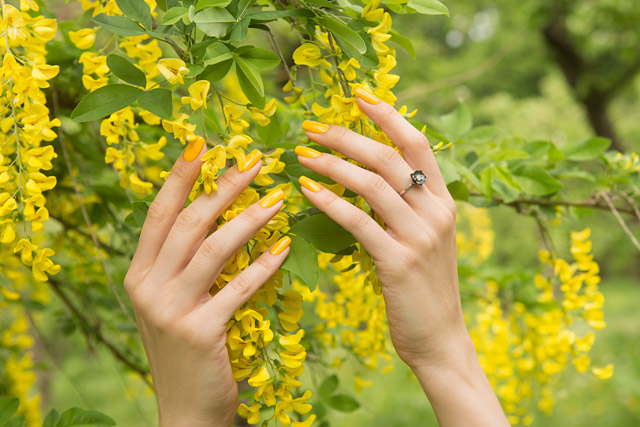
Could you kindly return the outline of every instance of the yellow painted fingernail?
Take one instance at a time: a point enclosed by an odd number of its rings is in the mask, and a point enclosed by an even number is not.
[[[319,134],[325,133],[329,128],[329,126],[328,125],[313,121],[305,120],[302,124],[302,128],[306,131],[314,133]]]
[[[274,189],[265,195],[259,202],[260,206],[267,208],[271,207],[280,200],[284,197],[284,192],[280,189]]]
[[[202,148],[206,140],[201,136],[197,136],[194,140],[191,141],[185,149],[183,156],[186,161],[190,162],[196,159]]]
[[[304,186],[306,188],[313,192],[316,192],[322,189],[321,185],[315,181],[305,176],[300,176],[299,179],[300,184]]]
[[[355,93],[359,98],[372,105],[377,105],[380,101],[380,99],[368,91],[362,88],[356,88]]]
[[[273,255],[277,255],[281,253],[288,247],[291,242],[291,238],[287,236],[285,236],[279,240],[274,244],[270,250],[270,251]]]
[[[318,151],[309,147],[301,146],[296,146],[295,150],[294,150],[297,155],[309,158],[315,158],[321,155],[321,152]]]
[[[246,171],[250,169],[263,157],[263,153],[262,153],[257,149],[255,149],[246,156],[245,164],[244,167],[239,171],[242,172]]]

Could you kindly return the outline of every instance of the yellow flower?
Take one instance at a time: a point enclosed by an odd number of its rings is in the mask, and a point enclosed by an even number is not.
[[[190,117],[186,114],[181,114],[175,121],[163,120],[162,125],[165,131],[172,133],[176,139],[180,140],[183,145],[186,141],[190,141],[195,138],[194,130],[196,129],[196,124],[183,123]]]
[[[614,366],[611,364],[609,364],[604,367],[600,368],[601,367],[593,367],[591,371],[595,375],[599,378],[603,380],[607,380],[613,376]]]
[[[153,184],[151,183],[142,181],[136,173],[134,172],[129,174],[129,181],[131,189],[135,192],[139,194],[147,194],[151,192],[153,188]]]
[[[157,65],[158,69],[162,75],[166,78],[169,83],[173,84],[177,83],[184,84],[183,76],[189,73],[188,67],[187,69],[185,64],[182,60],[175,58],[164,58],[159,61]]]
[[[96,36],[96,30],[91,28],[86,28],[76,31],[69,31],[68,34],[73,44],[78,48],[83,50],[88,49],[94,44]]]
[[[363,10],[361,14],[362,18],[368,21],[375,22],[380,21],[384,13],[384,9],[378,7],[380,3],[380,0],[371,0]]]
[[[364,387],[369,387],[373,385],[372,381],[370,380],[363,380],[360,376],[356,375],[354,379],[354,388],[356,392],[360,392],[362,391]]]
[[[80,57],[78,62],[83,65],[83,74],[90,74],[94,73],[101,76],[109,72],[109,68],[106,64],[106,56],[98,54],[94,52],[84,52]]]
[[[318,46],[312,43],[304,43],[295,50],[292,56],[294,61],[298,65],[306,65],[310,67],[316,67],[321,64],[329,68],[331,67],[329,63],[324,59],[322,54]]]
[[[355,58],[349,58],[348,60],[344,60],[339,64],[338,68],[342,70],[346,79],[350,81],[356,79],[356,73],[355,68],[360,69],[360,65]]]
[[[275,97],[267,103],[263,109],[259,109],[254,107],[248,107],[251,112],[251,118],[257,122],[261,126],[267,126],[270,122],[269,118],[275,114],[276,108],[277,106]]]
[[[259,403],[255,402],[250,407],[243,403],[240,404],[238,410],[239,415],[247,419],[247,422],[252,425],[257,424],[260,420],[260,413],[259,411],[262,406]]]
[[[267,366],[263,366],[259,369],[254,371],[251,375],[248,381],[249,385],[253,387],[258,387],[266,383],[270,380],[270,375],[266,367]]]
[[[106,77],[99,77],[94,79],[94,78],[86,74],[82,75],[82,82],[84,87],[92,92],[97,89],[107,85],[109,78],[105,76]]]
[[[182,104],[189,104],[193,110],[197,110],[198,108],[202,107],[206,108],[206,103],[208,94],[210,87],[210,82],[206,80],[200,80],[195,82],[189,87],[188,91],[191,96],[189,97],[186,96],[181,98]]]

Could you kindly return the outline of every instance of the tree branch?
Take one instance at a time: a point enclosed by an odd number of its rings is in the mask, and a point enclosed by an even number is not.
[[[640,244],[628,227],[626,223],[619,213],[618,210],[613,203],[608,195],[604,191],[600,191],[599,195],[600,194],[606,202],[612,212],[618,221],[624,231],[638,250],[640,250]]]
[[[49,277],[48,283],[56,295],[60,298],[63,303],[69,310],[79,321],[83,330],[86,334],[94,337],[108,349],[114,357],[138,374],[147,385],[153,388],[148,377],[149,373],[148,369],[134,361],[122,352],[109,340],[103,334],[100,325],[91,323],[74,304],[62,289],[64,283],[53,277]]]
[[[66,230],[74,231],[81,235],[90,239],[93,239],[90,233],[82,229],[78,226],[70,223],[64,219],[50,214],[50,218],[55,220],[61,224]],[[127,257],[131,255],[119,249],[114,247],[109,244],[99,240],[101,248],[102,248],[114,255],[123,256]]]

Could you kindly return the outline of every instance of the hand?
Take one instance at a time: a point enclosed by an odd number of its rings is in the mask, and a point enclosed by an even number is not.
[[[247,170],[240,172],[236,166],[228,169],[217,181],[218,191],[202,195],[183,210],[184,204],[200,171],[204,140],[200,139],[189,145],[174,165],[171,172],[149,209],[136,251],[124,282],[125,288],[132,302],[137,322],[149,363],[159,406],[159,426],[230,426],[235,415],[238,393],[225,346],[227,323],[236,310],[278,269],[288,254],[290,238],[286,237],[276,243],[233,279],[213,297],[209,294],[210,287],[229,258],[277,213],[283,205],[281,189],[269,198],[270,205],[264,202],[268,195],[207,237],[218,216],[235,200],[259,172],[261,155],[257,150],[247,163]]]
[[[304,195],[317,207],[350,232],[363,246],[371,256],[381,283],[392,342],[398,354],[414,371],[431,402],[441,425],[506,425],[506,418],[480,366],[463,319],[458,285],[456,251],[456,206],[447,188],[427,139],[390,106],[366,91],[357,89],[358,105],[362,112],[372,119],[402,151],[404,158],[394,149],[342,127],[306,122],[302,125],[311,140],[341,153],[369,167],[371,172],[336,156],[300,146],[296,150],[302,165],[328,177],[347,188],[361,195],[386,224],[385,230],[366,213],[305,177],[301,179]],[[411,172],[420,168],[427,176],[426,184],[413,187],[401,196],[397,193],[409,184]]]

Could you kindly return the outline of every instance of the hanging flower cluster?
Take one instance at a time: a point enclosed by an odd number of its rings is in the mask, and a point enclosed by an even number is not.
[[[550,414],[555,403],[553,391],[559,375],[573,363],[578,372],[586,372],[592,366],[588,353],[595,341],[594,331],[605,327],[602,312],[604,298],[598,289],[599,268],[591,253],[590,229],[571,233],[571,251],[573,262],[568,262],[546,251],[540,251],[540,261],[550,269],[550,276],[538,274],[534,278],[536,301],[516,301],[505,307],[505,297],[500,295],[500,285],[494,281],[487,282],[485,292],[478,301],[479,310],[473,317],[470,332],[481,363],[502,404],[511,424],[530,425],[535,420],[527,405],[528,399],[538,395],[538,407],[543,413]],[[602,379],[609,379],[613,373],[613,365],[602,367],[593,367],[590,372]]]

